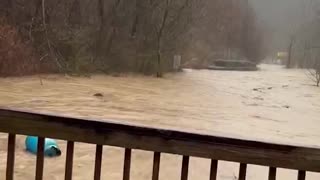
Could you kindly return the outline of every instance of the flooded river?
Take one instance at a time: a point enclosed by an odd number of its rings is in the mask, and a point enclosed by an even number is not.
[[[260,71],[254,72],[238,72],[195,70],[187,70],[182,73],[170,74],[162,79],[132,75],[123,77],[115,77],[99,75],[88,78],[71,77],[52,75],[41,76],[42,86],[38,76],[18,78],[6,78],[0,79],[0,106],[11,107],[78,117],[86,117],[140,125],[165,128],[215,135],[265,141],[275,141],[281,143],[320,147],[320,119],[320,89],[314,86],[304,70],[286,70],[279,66],[262,65]],[[75,180],[85,180],[92,179],[93,175],[95,146],[86,144],[78,143],[75,148],[74,172]],[[102,179],[121,180],[123,162],[123,150],[107,146],[104,151]],[[16,172],[16,179],[34,179],[35,157],[24,152],[24,137],[20,136],[17,141]],[[133,151],[132,180],[144,180],[151,179],[152,163],[152,152]],[[161,164],[161,173],[160,178],[164,180],[179,179],[181,164],[181,156],[164,155]],[[45,160],[45,180],[59,180],[64,178],[65,152],[62,157]],[[209,171],[209,161],[192,157],[190,167],[190,180],[208,179]],[[238,164],[222,162],[219,169],[219,180],[237,180]],[[248,172],[248,179],[267,179],[267,167],[250,166]],[[7,137],[3,134],[0,138],[0,160],[5,162]],[[296,171],[281,170],[278,176],[279,180],[295,179]],[[0,163],[0,179],[4,179],[5,163]],[[319,179],[320,175],[308,174],[309,179]],[[94,93],[101,93],[104,97],[95,97]],[[64,152],[65,142],[59,141]]]

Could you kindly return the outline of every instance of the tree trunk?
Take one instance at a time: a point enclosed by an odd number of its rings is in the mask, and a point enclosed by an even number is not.
[[[6,10],[6,16],[8,21],[11,22],[13,19],[13,12],[14,14],[12,0],[7,0],[6,7],[5,6]]]
[[[288,56],[286,66],[287,68],[291,68],[291,64],[292,54],[292,44],[290,44],[288,50]]]
[[[249,40],[248,42],[249,38],[248,39],[249,33],[248,35],[249,31],[249,4],[248,0],[244,0],[244,15],[242,33],[242,39],[243,49],[243,53],[244,57],[249,58],[248,55],[249,57]]]
[[[162,67],[161,60],[161,53],[162,52],[158,51],[157,56],[157,65],[158,63],[157,67],[158,65],[157,71],[157,75],[155,75],[159,78],[163,77]]]
[[[81,8],[79,0],[74,0],[71,7],[69,11],[69,16],[68,18],[69,24],[74,25],[80,25],[82,20]]]
[[[303,56],[302,60],[299,60],[299,68],[306,68],[307,56],[308,45],[306,41],[305,43],[303,52]]]
[[[105,23],[105,18],[104,4],[103,0],[98,0],[98,7],[97,5],[98,16],[99,22],[100,20],[99,29],[97,34],[97,38],[95,44],[94,53],[93,62],[95,62],[100,55],[101,51],[101,47],[104,40],[103,35]]]
[[[157,71],[157,77],[162,77],[163,75],[162,69],[161,48],[161,43],[163,35],[167,20],[169,11],[169,0],[166,0],[166,5],[165,10],[161,24],[161,25],[158,32],[157,37],[157,66],[158,64]]]
[[[138,23],[139,23],[139,14],[141,13],[140,10],[141,12],[139,1],[140,3],[140,0],[136,0],[135,11],[135,16],[132,27],[131,32],[131,37],[135,38],[134,37],[136,36]]]
[[[161,55],[161,39],[158,39],[157,50],[157,72],[156,76],[159,78],[163,77],[162,67],[161,58],[162,58]]]
[[[320,85],[320,70],[318,67],[316,70],[316,76],[315,74],[316,78],[315,76],[316,79],[316,83],[318,88]]]
[[[294,43],[294,37],[291,37],[290,42],[288,49],[288,56],[286,66],[287,68],[291,68],[292,64],[292,51]]]
[[[117,29],[116,23],[117,13],[118,7],[120,6],[121,0],[117,0],[113,6],[110,13],[112,13],[107,15],[106,15],[104,10],[103,7],[104,5],[103,0],[99,0],[99,7],[100,24],[100,28],[98,37],[97,42],[97,47],[99,54],[103,53],[104,56],[108,56],[109,55],[113,45],[114,39],[116,35]],[[110,26],[109,24],[110,29],[107,33],[106,30],[106,21],[105,16],[109,16],[111,19]],[[106,39],[105,36],[108,36]]]

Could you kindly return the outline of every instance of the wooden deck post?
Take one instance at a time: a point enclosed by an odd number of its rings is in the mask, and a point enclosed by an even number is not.
[[[268,180],[276,180],[277,168],[271,167],[269,169],[269,175]]]
[[[65,174],[65,180],[72,180],[73,165],[73,161],[74,147],[74,142],[72,141],[68,141],[67,144],[67,152],[66,157]]]
[[[126,147],[125,152],[124,165],[123,176],[123,180],[130,180],[130,176],[131,160],[131,155],[132,151],[131,149],[127,149]]]
[[[182,165],[181,176],[181,180],[188,180],[188,176],[189,164],[189,158],[190,160],[189,156],[183,156]]]
[[[95,165],[94,176],[94,180],[100,180],[101,178],[101,170],[102,162],[103,146],[101,145],[96,145],[96,150]]]
[[[241,163],[240,165],[239,176],[239,180],[245,180],[246,178],[247,164]]]
[[[9,134],[8,139],[7,157],[7,161],[6,174],[6,180],[13,180],[14,178],[14,171],[15,155],[15,147],[16,135],[14,134]]]
[[[212,158],[211,162],[210,175],[210,180],[216,180],[217,178],[217,173],[218,165],[218,161],[217,160],[213,160]]]
[[[154,152],[153,167],[152,180],[159,180],[159,175],[160,165],[161,153],[159,152]]]
[[[38,180],[43,180],[43,176],[44,160],[44,150],[45,138],[41,137],[38,137],[37,148],[37,153],[36,170],[36,175],[35,179]]]

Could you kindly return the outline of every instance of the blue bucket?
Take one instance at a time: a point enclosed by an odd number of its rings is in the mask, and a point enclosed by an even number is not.
[[[56,140],[48,138],[45,138],[44,152],[45,156],[53,157],[62,155],[61,154],[61,151],[58,146]],[[38,137],[32,136],[27,136],[25,143],[26,147],[26,150],[32,153],[33,154],[37,154]]]

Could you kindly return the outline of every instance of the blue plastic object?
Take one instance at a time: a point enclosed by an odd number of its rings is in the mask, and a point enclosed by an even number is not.
[[[45,139],[44,152],[45,156],[53,157],[55,156],[59,156],[61,155],[61,151],[58,146],[56,141],[54,139],[46,138]],[[32,136],[27,136],[25,143],[26,147],[26,150],[34,154],[36,154],[37,153],[38,137]]]

